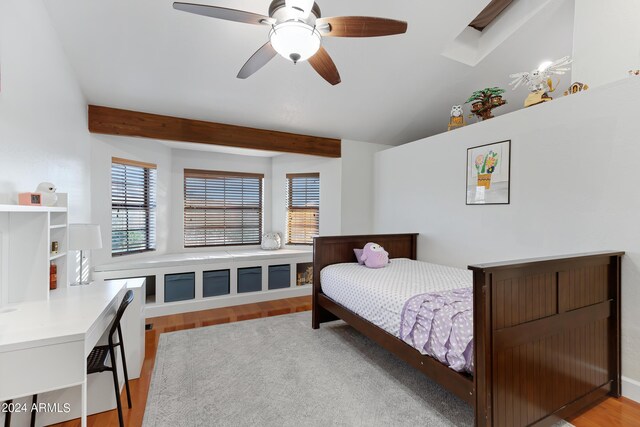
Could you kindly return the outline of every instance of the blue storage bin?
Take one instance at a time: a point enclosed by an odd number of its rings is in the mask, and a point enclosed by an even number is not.
[[[279,289],[286,288],[290,287],[290,265],[285,265],[269,266],[268,289]]]
[[[262,290],[262,267],[250,267],[248,268],[239,268],[238,271],[237,285],[238,287],[238,293],[256,292]]]
[[[230,294],[230,270],[218,270],[216,271],[207,271],[203,272],[203,297],[210,297]]]
[[[195,273],[181,273],[177,274],[173,274],[165,275],[165,289],[164,302],[172,302],[188,300],[195,298]]]

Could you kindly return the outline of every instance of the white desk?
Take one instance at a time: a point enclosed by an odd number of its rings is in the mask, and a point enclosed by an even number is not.
[[[9,305],[0,308],[0,379],[0,401],[17,398],[78,385],[82,387],[81,406],[82,427],[86,427],[87,405],[87,387],[86,358],[108,327],[115,315],[120,300],[126,289],[126,282],[112,282],[59,289],[52,293],[48,301],[29,302]]]

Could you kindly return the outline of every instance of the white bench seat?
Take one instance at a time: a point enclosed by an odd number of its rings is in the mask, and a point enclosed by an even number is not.
[[[237,250],[166,254],[143,258],[99,265],[94,268],[94,272],[114,272],[118,271],[170,267],[222,263],[227,263],[231,261],[258,261],[282,258],[292,259],[301,258],[307,258],[313,254],[310,250],[284,249],[269,251],[258,249],[241,249]]]

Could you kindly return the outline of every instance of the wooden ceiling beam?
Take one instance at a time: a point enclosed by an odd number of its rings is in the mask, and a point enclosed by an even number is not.
[[[197,143],[251,149],[311,155],[336,158],[341,157],[341,140],[238,126],[159,115],[99,106],[89,105],[88,112],[89,131],[93,133],[111,135],[138,137],[173,141]]]

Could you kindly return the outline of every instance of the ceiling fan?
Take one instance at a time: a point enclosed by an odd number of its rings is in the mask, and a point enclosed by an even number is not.
[[[330,84],[335,85],[341,82],[339,73],[332,59],[322,45],[322,37],[370,37],[385,36],[405,33],[407,29],[407,22],[383,18],[354,16],[331,17],[323,18],[319,7],[313,0],[273,0],[269,8],[269,16],[229,8],[178,2],[173,3],[174,9],[215,18],[249,24],[270,26],[269,41],[260,48],[244,65],[236,77],[246,79],[260,69],[278,54],[295,63],[306,61]]]

